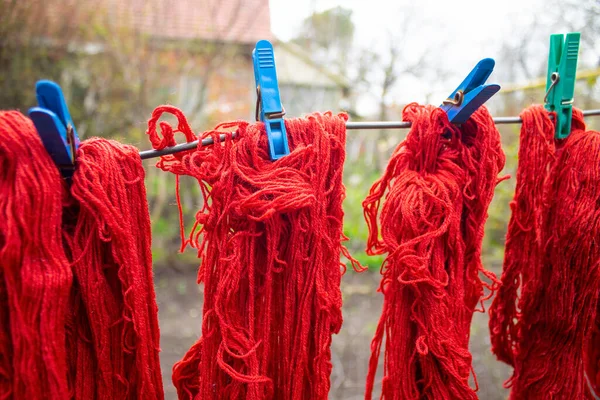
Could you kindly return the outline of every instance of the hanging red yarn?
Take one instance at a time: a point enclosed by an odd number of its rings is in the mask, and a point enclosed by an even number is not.
[[[73,261],[74,282],[68,342],[71,363],[71,378],[75,399],[160,399],[164,398],[159,359],[159,334],[157,309],[153,284],[150,222],[144,182],[144,170],[137,149],[111,140],[93,138],[82,142],[77,154],[77,167],[74,174],[71,189],[74,204],[68,209],[65,238]]]
[[[65,348],[65,322],[72,279],[72,274],[61,240],[62,197],[64,192],[63,182],[58,171],[44,148],[32,122],[18,111],[0,112],[0,399],[69,399],[69,389],[67,379],[67,354]]]
[[[483,268],[480,257],[484,226],[488,207],[505,160],[500,143],[500,136],[487,109],[481,108],[460,128],[450,124],[444,111],[432,106],[420,106],[414,103],[406,106],[402,117],[413,124],[406,138],[395,150],[382,177],[374,184],[363,204],[366,219],[369,227],[367,254],[387,254],[381,271],[383,275],[380,288],[384,295],[383,311],[371,346],[372,352],[367,379],[366,399],[371,399],[378,360],[385,335],[384,372],[381,397],[387,399],[477,399],[476,392],[469,385],[472,358],[468,349],[470,326],[473,313],[486,288],[494,289],[479,278],[481,273],[495,283],[495,276]]]
[[[500,286],[490,308],[490,325],[492,350],[500,360],[514,367],[514,359],[518,345],[518,329],[521,305],[517,298],[518,290],[525,294],[530,290],[529,286],[540,256],[540,244],[542,240],[542,212],[545,207],[543,200],[544,182],[548,178],[549,166],[555,157],[554,130],[553,122],[548,117],[542,106],[533,106],[521,113],[522,125],[518,157],[519,165],[517,170],[515,194],[510,206],[512,213],[509,223],[505,246],[505,257]]]
[[[584,355],[586,376],[590,387],[597,397],[600,397],[600,301],[599,299],[596,315],[596,323],[591,336],[591,339],[587,341],[587,344],[584,350]]]
[[[181,399],[326,399],[330,386],[331,360],[330,345],[333,334],[338,332],[342,324],[340,283],[343,267],[340,263],[340,252],[347,253],[341,244],[344,190],[342,172],[345,155],[345,116],[326,113],[285,121],[291,153],[274,162],[269,159],[264,124],[233,123],[223,124],[202,136],[214,138],[216,144],[183,154],[162,157],[157,166],[178,175],[190,175],[198,180],[205,201],[187,242],[197,249],[201,264],[198,279],[205,284],[202,332],[200,339],[173,369],[173,380]],[[184,133],[188,142],[196,138],[180,111],[172,107],[164,106],[156,109],[149,123],[148,133],[155,149],[174,144],[173,128],[161,122],[162,138],[156,133],[156,123],[163,112],[175,113],[179,122],[177,131]],[[228,132],[224,143],[218,143],[220,129],[237,129],[235,140]]]
[[[600,248],[597,243],[600,238],[600,133],[586,130],[580,110],[573,111],[572,132],[565,141],[554,142],[554,126],[547,112],[540,106],[534,106],[522,112],[523,125],[521,133],[516,193],[511,206],[513,210],[508,232],[502,284],[490,311],[490,327],[494,351],[500,359],[514,366],[514,373],[508,384],[512,386],[511,399],[578,399],[591,398],[585,372],[586,366],[591,386],[597,386],[599,337],[594,335],[600,290]]]
[[[70,197],[58,170],[45,150],[31,121],[18,112],[0,112],[0,262],[0,399],[91,399],[163,398],[158,357],[159,336],[151,268],[150,229],[141,161],[135,148],[100,139],[92,139],[81,143]],[[63,210],[64,203],[73,204]]]

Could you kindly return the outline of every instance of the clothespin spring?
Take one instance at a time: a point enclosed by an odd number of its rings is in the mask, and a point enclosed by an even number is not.
[[[464,98],[464,92],[461,90],[457,90],[453,97],[454,98],[449,98],[443,101],[443,105],[454,105],[458,106],[462,105]]]
[[[74,130],[72,125],[68,124],[66,128],[67,128],[67,136],[66,134],[67,143],[69,146],[71,151],[70,154],[70,159],[72,164],[74,164],[75,158],[75,154],[77,150],[76,143],[74,135]]]
[[[558,82],[559,82],[560,78],[560,74],[557,72],[553,72],[551,75],[551,84],[548,89],[545,95],[544,99],[544,103],[547,103],[547,100],[549,95],[551,91]],[[573,104],[574,102],[574,98],[569,99],[571,100],[562,100],[560,104],[565,105]]]
[[[256,105],[255,110],[255,119],[256,121],[260,121],[260,108],[262,104],[261,103],[261,94],[260,85],[258,85],[256,89],[257,95]],[[268,119],[275,119],[282,118],[286,115],[285,107],[281,104],[282,110],[283,111],[279,112],[265,113],[265,117]]]
[[[547,103],[547,100],[549,95],[551,91],[558,82],[560,78],[560,76],[558,72],[553,72],[551,75],[551,84],[548,88],[545,95],[544,99],[544,103]],[[564,103],[564,102],[561,104],[570,104],[568,103]],[[572,103],[572,102],[573,101],[569,102]]]

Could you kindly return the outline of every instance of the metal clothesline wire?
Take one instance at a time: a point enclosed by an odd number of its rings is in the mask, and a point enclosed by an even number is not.
[[[411,123],[402,121],[365,121],[363,122],[346,122],[346,128],[350,130],[369,129],[403,129],[410,128]],[[160,150],[149,150],[140,152],[141,159],[147,159],[194,149],[198,146],[198,140],[180,144]],[[514,117],[498,117],[493,119],[496,124],[507,124],[522,123],[521,117],[516,116]],[[600,109],[582,111],[584,116],[600,116]],[[213,138],[206,138],[202,140],[202,146],[214,144]],[[219,140],[224,141],[227,134],[221,134]],[[235,131],[232,136],[235,137]]]

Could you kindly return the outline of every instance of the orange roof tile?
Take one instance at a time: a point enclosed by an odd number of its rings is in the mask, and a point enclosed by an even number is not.
[[[104,9],[109,20],[113,23],[126,26],[152,36],[169,39],[195,39],[212,40],[243,43],[253,43],[261,39],[271,40],[275,37],[271,34],[269,0],[87,0],[86,5],[98,15]],[[60,13],[60,8],[49,6],[50,15]],[[63,0],[62,8],[64,11],[64,4],[74,0]],[[74,8],[85,4],[75,2]],[[51,0],[46,4],[52,4]]]
[[[251,43],[261,39],[271,39],[269,0],[108,0],[113,2],[116,11],[126,17],[132,16],[133,27],[153,36],[178,39],[196,39],[219,40],[246,43]]]

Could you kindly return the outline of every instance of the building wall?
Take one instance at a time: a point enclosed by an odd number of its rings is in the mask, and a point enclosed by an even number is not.
[[[312,87],[308,86],[289,84],[280,84],[282,102],[286,111],[286,117],[299,117],[316,111],[320,112],[331,111],[336,112],[340,111],[342,99],[342,90],[337,87],[322,87],[316,86]]]
[[[181,44],[171,46],[162,46],[157,50],[155,73],[160,82],[155,96],[160,102],[172,104],[184,112],[195,130],[206,130],[221,122],[236,120],[252,120],[254,116],[255,99],[254,78],[250,46],[220,44],[216,50],[209,44],[204,45],[200,44],[194,49],[181,50]]]
[[[173,63],[165,65],[162,74],[167,80],[165,90],[169,91],[169,101],[183,110],[193,123],[194,128],[209,129],[222,122],[236,120],[253,121],[255,117],[256,93],[251,55],[252,46],[242,46],[232,45],[216,54],[211,52],[186,55],[186,64],[184,68],[177,67],[176,60],[181,60],[177,50],[170,50],[161,57],[174,59]],[[281,100],[286,112],[286,118],[299,117],[317,111],[339,111],[343,97],[343,88],[333,85],[318,85],[312,86],[280,79]],[[177,79],[173,79],[174,70],[177,70],[176,75]],[[303,64],[299,63],[296,68],[302,68]]]

